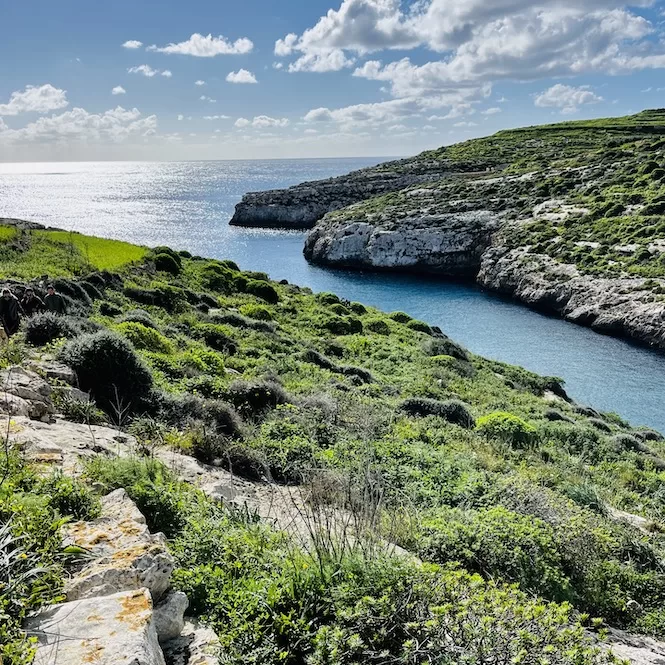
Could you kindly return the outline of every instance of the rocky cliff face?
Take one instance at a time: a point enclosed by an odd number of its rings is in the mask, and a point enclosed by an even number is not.
[[[410,159],[383,164],[378,167],[360,170],[344,176],[297,185],[286,189],[247,193],[237,205],[230,224],[236,226],[299,229],[309,229],[327,213],[373,197],[392,192],[440,177],[445,173],[446,165],[440,162],[414,162]]]
[[[665,287],[664,281],[632,278],[599,278],[581,274],[574,266],[557,262],[545,255],[531,253],[526,249],[509,250],[499,246],[491,248],[484,253],[477,279],[478,283],[487,288],[513,297],[532,307],[558,314],[570,321],[591,327],[599,332],[628,338],[665,350],[665,302],[657,299],[654,292]]]
[[[356,222],[332,221],[318,225],[308,236],[304,252],[308,260],[333,266],[434,273],[449,276],[474,276],[479,270],[482,253],[489,245],[494,231],[498,228],[500,216],[490,211],[478,211],[407,218],[401,221],[398,227],[392,228],[361,221]]]

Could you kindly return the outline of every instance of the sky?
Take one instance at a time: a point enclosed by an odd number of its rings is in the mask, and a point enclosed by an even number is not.
[[[0,15],[0,161],[240,159],[405,155],[491,133],[504,128],[583,118],[623,115],[665,105],[665,0],[497,0],[161,0],[116,0],[96,3],[89,0],[3,0]]]

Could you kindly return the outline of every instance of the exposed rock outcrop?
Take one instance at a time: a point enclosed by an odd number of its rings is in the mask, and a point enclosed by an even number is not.
[[[378,225],[360,221],[348,223],[334,218],[322,222],[308,236],[304,252],[307,260],[333,266],[405,271],[429,272],[449,276],[473,277],[478,272],[482,254],[491,242],[493,232],[499,227],[500,216],[490,211],[480,210],[436,215],[424,215],[401,219],[398,225]]]
[[[168,550],[163,534],[151,534],[142,515],[123,489],[118,489],[102,499],[102,513],[99,518],[90,522],[78,522],[66,527],[65,546],[73,545],[89,551],[93,558],[66,584],[65,589],[68,601],[104,595],[132,589],[147,588],[155,602],[160,600],[169,587],[174,561]]]
[[[55,410],[51,400],[52,388],[44,379],[34,372],[19,366],[14,366],[0,372],[0,413],[24,416],[37,420],[48,421]]]
[[[164,665],[164,658],[153,621],[152,600],[148,589],[135,589],[104,596],[88,598],[49,607],[30,620],[26,627],[29,634],[36,636],[39,641],[34,665],[69,665],[91,663],[98,665]]]
[[[655,299],[653,293],[654,280],[635,278],[599,278],[581,274],[574,266],[559,263],[544,255],[530,253],[527,249],[508,250],[500,246],[489,249],[483,256],[477,279],[482,286],[515,298],[534,308],[556,313],[571,321],[589,326],[602,333],[631,338],[645,344],[665,350],[665,302]],[[665,282],[659,282],[664,288]]]
[[[446,173],[447,164],[442,161],[430,161],[409,159],[386,163],[376,167],[359,170],[343,176],[312,182],[306,182],[286,189],[247,193],[237,205],[230,224],[236,226],[301,229],[309,229],[327,213],[376,196],[399,190],[440,177]]]

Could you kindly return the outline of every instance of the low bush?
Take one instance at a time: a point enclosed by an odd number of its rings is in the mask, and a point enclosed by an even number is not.
[[[94,457],[86,461],[84,476],[97,483],[104,494],[123,487],[145,517],[150,532],[162,532],[168,537],[173,537],[180,531],[185,523],[188,500],[186,487],[177,480],[170,470],[160,462],[150,458],[116,458]]]
[[[240,308],[240,312],[245,316],[254,319],[262,321],[272,321],[273,317],[269,309],[263,306],[250,303],[245,305]]]
[[[135,348],[141,349],[154,352],[168,354],[173,353],[174,349],[172,342],[155,329],[138,322],[131,321],[118,324],[117,330],[133,344]]]
[[[224,329],[220,326],[212,324],[203,324],[193,329],[192,334],[199,339],[203,339],[207,346],[215,350],[230,355],[234,355],[237,351],[238,347],[235,341],[227,335]]]
[[[236,408],[243,418],[247,419],[256,420],[263,418],[273,409],[279,405],[289,403],[289,398],[285,390],[278,384],[271,382],[263,381],[251,383],[243,381],[235,381],[230,386],[225,395],[226,400]]]
[[[328,332],[332,334],[342,336],[360,333],[363,331],[363,325],[360,319],[351,316],[343,317],[335,315],[323,320],[321,327]]]
[[[246,294],[247,293],[263,300],[271,304],[276,304],[279,300],[279,296],[275,288],[269,283],[257,280],[250,280],[245,287]]]
[[[243,439],[245,434],[244,430],[244,426],[239,415],[231,405],[219,400],[213,400],[205,402],[204,410],[206,421],[210,423],[214,429],[216,433],[220,434],[232,439]]]
[[[462,347],[447,337],[443,337],[430,340],[425,344],[424,350],[431,357],[443,355],[451,356],[460,360],[467,361],[469,358],[467,351]]]
[[[96,284],[86,280],[79,282],[81,287],[87,294],[91,300],[100,300],[104,297],[103,294]]]
[[[265,333],[271,333],[275,331],[276,327],[275,323],[266,321],[253,320],[239,314],[232,312],[221,311],[212,313],[211,318],[213,321],[239,328],[243,328]]]
[[[182,269],[181,265],[172,255],[165,253],[157,253],[154,258],[154,262],[156,270],[166,272],[172,275],[179,275]]]
[[[140,309],[134,309],[125,313],[121,319],[121,323],[128,322],[134,322],[142,324],[144,326],[157,330],[158,326],[147,311]]]
[[[86,485],[77,479],[64,475],[58,470],[38,482],[33,491],[46,498],[49,507],[55,511],[61,516],[69,516],[77,520],[90,520],[99,516],[101,509],[101,504]]]
[[[205,464],[216,464],[237,475],[247,478],[260,480],[267,477],[267,468],[264,460],[258,451],[241,443],[232,441],[226,437],[199,425],[190,432],[191,449],[192,455]]]
[[[79,322],[75,318],[68,316],[61,316],[49,311],[45,311],[38,313],[27,319],[25,326],[25,334],[27,342],[35,346],[43,346],[59,338],[73,338],[81,332],[81,327]]]
[[[324,369],[337,373],[340,371],[340,367],[333,361],[328,358],[323,354],[313,349],[310,349],[302,352],[301,357],[304,361],[318,366]]]
[[[391,331],[390,327],[386,321],[382,319],[371,319],[364,322],[364,328],[372,332],[383,335],[389,335]]]
[[[107,423],[106,415],[97,406],[93,400],[83,400],[72,397],[66,390],[60,394],[56,389],[53,395],[53,400],[54,404],[64,419],[73,422],[94,425],[102,425]]]
[[[114,303],[107,301],[102,301],[99,306],[99,311],[101,315],[105,316],[114,317],[119,315],[122,313],[122,309]]]
[[[537,439],[537,432],[536,428],[519,417],[511,413],[505,412],[494,412],[478,419],[477,430],[486,437],[506,442],[513,446],[521,448],[527,447],[534,444]]]
[[[551,422],[563,422],[572,423],[576,422],[573,419],[557,410],[553,409],[547,409],[544,413],[544,418]]]
[[[610,426],[603,420],[599,418],[589,418],[588,423],[597,429],[603,432],[608,433],[612,431]]]
[[[475,421],[467,405],[462,402],[455,400],[443,401],[427,398],[410,398],[403,401],[400,405],[400,410],[410,415],[419,417],[436,416],[467,429],[472,429],[475,425]]]
[[[201,280],[205,288],[221,293],[228,294],[234,290],[234,281],[235,275],[233,271],[226,266],[216,262],[206,263],[200,271]]]
[[[413,320],[412,317],[404,312],[397,311],[389,314],[389,318],[399,323],[406,324]]]
[[[429,335],[432,334],[432,329],[427,323],[418,320],[412,319],[407,323],[407,327],[413,330],[424,333]]]
[[[130,343],[118,334],[108,330],[80,336],[68,342],[60,351],[60,359],[76,371],[80,387],[84,390],[90,392],[100,406],[108,413],[115,407],[121,406],[135,409],[139,408],[144,400],[149,397],[152,387],[152,376],[147,366],[137,355]]]
[[[316,293],[315,297],[318,302],[324,305],[328,305],[341,304],[341,300],[336,294],[327,292]]]
[[[367,309],[362,303],[356,302],[350,302],[347,307],[354,313],[358,315],[363,315],[367,313]]]
[[[347,376],[354,377],[359,380],[360,383],[367,384],[371,383],[375,380],[371,372],[363,368],[352,366],[340,366],[340,371],[343,375]]]

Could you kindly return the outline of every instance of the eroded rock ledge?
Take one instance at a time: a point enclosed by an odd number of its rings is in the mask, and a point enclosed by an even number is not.
[[[327,213],[376,196],[401,190],[414,185],[440,178],[446,173],[446,164],[441,161],[428,161],[408,159],[386,163],[376,167],[359,170],[346,175],[328,179],[303,183],[286,189],[247,193],[237,205],[230,224],[235,226],[273,228],[310,229]]]

